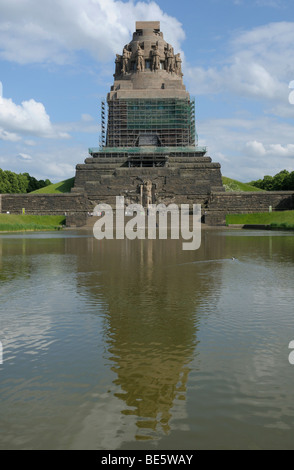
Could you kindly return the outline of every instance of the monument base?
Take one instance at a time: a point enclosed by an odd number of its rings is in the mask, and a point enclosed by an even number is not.
[[[75,184],[72,192],[84,193],[93,204],[106,203],[114,207],[117,196],[124,196],[126,205],[137,203],[147,207],[149,203],[156,204],[200,204],[206,208],[211,193],[224,191],[221,173],[221,167],[219,163],[213,163],[211,158],[206,155],[206,149],[196,147],[176,149],[178,148],[149,147],[141,148],[90,149],[90,157],[86,159],[84,164],[77,164],[76,169]]]

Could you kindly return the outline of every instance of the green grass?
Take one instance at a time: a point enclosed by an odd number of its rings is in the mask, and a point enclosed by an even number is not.
[[[75,177],[53,184],[32,192],[29,194],[49,194],[66,193],[70,192],[71,188],[75,185],[74,184]]]
[[[282,211],[262,213],[242,214],[232,214],[226,216],[226,221],[227,225],[268,225],[274,228],[279,228],[294,229],[294,210],[292,211]]]
[[[65,193],[69,192],[74,185],[75,177],[56,183],[32,192],[31,194],[48,194]],[[225,187],[226,191],[249,192],[258,191],[262,191],[262,190],[251,185],[247,183],[243,183],[236,180],[225,177],[223,177],[223,183]]]
[[[228,178],[223,176],[222,178],[224,187],[226,191],[248,192],[251,192],[262,191],[262,190],[251,185],[247,183],[242,183],[236,180]]]
[[[0,231],[25,231],[48,230],[60,230],[64,226],[65,222],[65,216],[48,216],[26,215],[0,214]]]

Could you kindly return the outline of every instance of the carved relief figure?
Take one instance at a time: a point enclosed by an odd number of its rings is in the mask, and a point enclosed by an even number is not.
[[[129,61],[131,54],[128,50],[126,46],[123,50],[122,65],[122,73],[125,74],[129,72]]]
[[[160,55],[158,45],[158,43],[157,43],[154,50],[152,52],[152,70],[155,71],[160,69]]]
[[[121,74],[122,70],[122,56],[118,54],[116,54],[115,65],[115,75],[118,76]]]
[[[137,64],[137,71],[144,71],[144,53],[139,44],[136,53],[137,61],[136,66]]]
[[[152,204],[152,190],[153,184],[152,186],[152,181],[148,180],[146,181],[144,181],[143,188],[143,202],[145,207],[147,207]]]
[[[175,70],[175,62],[173,49],[168,43],[166,53],[165,52],[166,57],[166,68],[167,72],[174,72]]]
[[[179,76],[183,76],[182,69],[182,60],[180,56],[180,53],[178,53],[177,55],[176,53],[175,60],[175,71]]]

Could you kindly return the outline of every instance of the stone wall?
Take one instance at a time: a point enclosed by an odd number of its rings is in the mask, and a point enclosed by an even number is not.
[[[225,225],[226,214],[248,213],[261,212],[268,212],[271,205],[273,211],[286,210],[294,210],[294,191],[286,191],[284,192],[241,192],[213,192],[211,195],[206,197],[205,204],[201,202],[202,195],[189,196],[189,199],[175,196],[175,203],[188,203],[192,205],[194,203],[202,203],[202,211],[207,225]],[[5,194],[0,195],[0,212],[4,213],[9,212],[15,214],[21,214],[24,207],[26,214],[45,215],[67,215],[67,226],[82,226],[86,224],[87,218],[87,213],[92,211],[96,204],[100,201],[80,193],[74,193],[56,194]]]
[[[25,214],[38,215],[67,215],[73,213],[83,213],[91,210],[92,206],[90,202],[83,194],[71,193],[66,193],[62,194],[4,194],[0,195],[0,209],[1,213],[9,212],[15,214],[22,214],[22,210],[25,209]]]
[[[294,210],[294,191],[282,191],[280,192],[230,192],[212,193],[209,200],[205,218],[205,222],[209,225],[225,225],[225,218],[227,214],[242,214],[249,213],[268,212],[271,205],[273,211]]]

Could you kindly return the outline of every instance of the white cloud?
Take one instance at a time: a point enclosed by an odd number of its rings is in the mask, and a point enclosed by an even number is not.
[[[60,181],[66,179],[75,175],[75,167],[76,166],[65,163],[61,163],[57,161],[55,162],[48,162],[47,161],[45,170],[47,175],[49,175],[49,179]]]
[[[22,139],[21,138],[21,137],[14,133],[9,132],[4,129],[0,127],[0,140],[12,142],[16,142]]]
[[[287,157],[294,158],[294,145],[292,144],[283,145],[279,144],[271,144],[266,151],[268,155],[276,156],[277,158],[282,157]]]
[[[23,64],[44,62],[53,63],[65,63],[74,59],[72,54],[81,50],[85,50],[91,53],[97,60],[106,61],[116,53],[129,41],[137,20],[159,20],[165,33],[166,40],[172,42],[175,48],[179,50],[181,41],[186,37],[178,20],[164,13],[156,3],[152,1],[147,3],[142,1],[135,4],[132,0],[125,2],[114,0],[52,0],[48,2],[40,2],[40,0],[2,0],[0,4],[0,57]]]
[[[263,156],[267,153],[266,152],[264,145],[260,142],[256,141],[251,141],[246,143],[246,147],[248,151],[248,153],[253,155],[256,156]]]
[[[248,31],[234,33],[233,39],[227,44],[222,44],[223,60],[208,68],[185,65],[185,79],[188,88],[193,95],[212,95],[219,114],[220,110],[219,96],[223,103],[230,103],[229,108],[236,109],[236,102],[244,113],[235,111],[235,119],[232,111],[223,104],[223,113],[231,118],[216,119],[215,117],[202,121],[200,115],[198,123],[199,144],[207,145],[212,158],[216,161],[219,154],[225,155],[226,159],[221,160],[224,175],[245,181],[261,178],[266,174],[275,174],[285,168],[292,171],[294,167],[293,127],[294,107],[289,102],[289,89],[294,81],[294,64],[293,60],[294,22],[277,22],[258,27]]]
[[[207,68],[195,67],[186,64],[185,76],[192,93],[196,94],[219,93],[223,92],[232,93],[236,95],[261,100],[267,100],[289,104],[288,99],[289,92],[288,87],[289,82],[294,76],[293,48],[294,40],[294,22],[277,22],[258,27],[248,31],[236,34],[224,50],[228,54],[218,66]]]
[[[33,158],[29,155],[24,153],[21,153],[17,156],[22,160],[27,161],[31,161],[32,159]]]
[[[73,177],[75,174],[75,167],[77,163],[82,163],[87,155],[83,146],[77,144],[71,147],[67,147],[63,146],[62,148],[53,141],[51,145],[41,149],[34,149],[33,160],[30,164],[30,169],[29,173],[39,179],[44,179],[49,178],[51,182],[56,182]]]
[[[21,139],[21,135],[32,135],[45,138],[69,138],[68,134],[58,131],[52,124],[43,104],[38,102],[33,99],[27,101],[23,101],[19,106],[10,99],[3,98],[2,93],[0,95],[0,139],[15,142]],[[2,82],[0,86],[2,92]]]
[[[249,153],[248,154],[258,157],[269,156],[278,158],[285,157],[290,157],[294,158],[294,144],[281,145],[283,144],[271,144],[265,145],[261,142],[255,141],[251,141],[246,143],[246,147]]]
[[[90,122],[94,121],[94,118],[90,115],[85,113],[83,114],[82,114],[81,118],[83,122]]]
[[[223,175],[246,182],[261,178],[266,174],[274,175],[283,169],[294,171],[294,145],[290,142],[293,142],[293,127],[291,123],[280,122],[272,117],[254,117],[252,116],[245,119],[210,119],[203,121],[199,121],[199,145],[207,145],[209,154],[213,160],[221,162]],[[225,159],[220,157],[225,154]]]
[[[33,147],[37,144],[36,143],[35,141],[31,139],[28,139],[24,141],[25,144],[31,147]]]
[[[0,161],[2,169],[8,169],[17,173],[22,173],[27,172],[38,179],[45,179],[49,178],[52,182],[57,182],[75,176],[75,167],[77,163],[82,163],[87,155],[84,147],[80,144],[76,144],[69,147],[63,141],[61,146],[59,141],[50,140],[46,146],[42,145],[27,149],[22,144],[17,146],[13,154],[7,144],[0,148]]]

